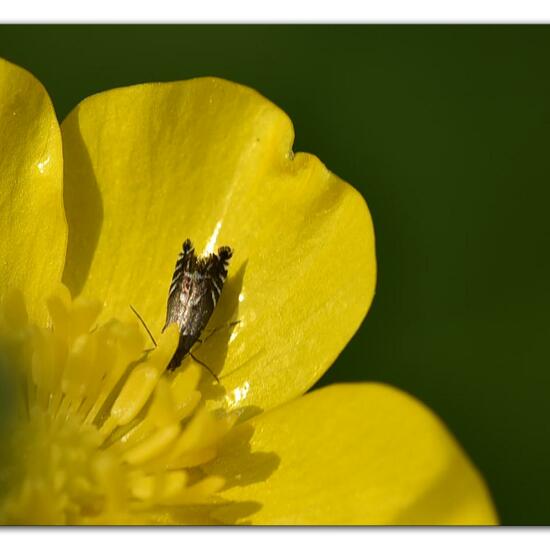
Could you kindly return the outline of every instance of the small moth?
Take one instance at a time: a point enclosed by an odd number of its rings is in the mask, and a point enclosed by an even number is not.
[[[221,293],[226,278],[229,261],[232,256],[232,249],[227,246],[220,247],[217,252],[206,256],[197,257],[191,241],[186,239],[177,260],[168,295],[166,320],[163,331],[172,323],[177,323],[180,333],[178,346],[167,368],[169,370],[175,370],[187,354],[210,371],[213,376],[217,378],[207,365],[198,360],[191,352],[191,348],[199,339],[213,312]]]

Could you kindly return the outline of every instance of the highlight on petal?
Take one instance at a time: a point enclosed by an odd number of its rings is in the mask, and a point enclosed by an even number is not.
[[[258,501],[262,506],[246,519],[254,524],[305,525],[397,524],[402,525],[461,525],[494,524],[497,520],[490,497],[482,479],[463,451],[441,422],[422,404],[400,391],[382,384],[331,385],[253,418],[235,429],[215,461],[206,467],[209,474],[226,477],[227,485],[221,496],[240,501]],[[281,462],[270,476],[261,475],[266,461],[257,460],[242,464],[242,446],[249,446],[252,457],[275,451]],[[220,509],[219,519],[226,517]]]
[[[293,125],[285,113],[250,88],[214,78],[201,78],[183,82],[143,85],[109,91],[84,100],[62,124],[65,165],[65,201],[70,231],[64,281],[75,295],[107,297],[103,317],[118,316],[133,303],[156,336],[164,324],[168,291],[176,260],[184,240],[190,237],[198,252],[226,245],[234,249],[227,281],[208,328],[217,329],[239,319],[236,327],[216,331],[195,353],[219,375],[228,395],[225,406],[269,408],[303,393],[324,373],[357,329],[369,308],[374,292],[376,272],[373,229],[368,208],[359,193],[328,170],[312,154],[292,154]],[[217,398],[211,378],[206,379],[212,398]]]
[[[43,86],[28,72],[0,58],[0,178],[0,258],[0,298],[10,289],[19,289],[27,296],[30,319],[44,321],[48,315],[42,297],[49,294],[60,281],[64,262],[67,233],[62,197],[62,153],[60,129],[50,100]]]

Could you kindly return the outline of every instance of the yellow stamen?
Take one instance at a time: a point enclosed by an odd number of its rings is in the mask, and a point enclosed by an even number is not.
[[[177,327],[170,327],[160,338],[156,350],[145,351],[145,341],[138,323],[115,320],[96,327],[100,302],[80,299],[72,300],[67,289],[62,286],[47,302],[51,318],[51,327],[36,327],[29,323],[23,297],[15,291],[5,296],[0,311],[0,378],[10,397],[3,405],[0,430],[4,452],[0,461],[0,522],[29,524],[150,523],[169,518],[171,507],[181,516],[181,507],[212,502],[224,483],[223,478],[203,475],[200,466],[214,458],[220,442],[236,419],[226,415],[213,415],[200,405],[201,395],[197,387],[202,370],[194,363],[169,375],[165,369],[177,345]]]

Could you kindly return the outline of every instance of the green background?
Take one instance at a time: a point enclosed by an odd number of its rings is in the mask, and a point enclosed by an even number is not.
[[[32,71],[48,89],[60,119],[87,95],[118,86],[158,80],[176,80],[205,75],[216,75],[250,85],[284,109],[293,120],[296,131],[295,149],[316,153],[331,170],[361,190],[370,207],[376,228],[379,277],[375,302],[362,327],[319,385],[340,381],[381,380],[412,393],[438,413],[456,435],[488,481],[503,524],[550,524],[550,350],[550,226],[548,215],[550,200],[550,27],[531,26],[208,26],[0,26],[0,55]]]

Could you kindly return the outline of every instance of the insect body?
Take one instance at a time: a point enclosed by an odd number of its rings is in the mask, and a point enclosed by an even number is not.
[[[183,248],[177,259],[168,297],[166,321],[163,330],[172,323],[177,323],[180,333],[178,346],[174,355],[167,368],[171,370],[176,369],[187,354],[191,354],[195,360],[210,370],[206,365],[195,358],[191,353],[191,348],[199,339],[201,334],[213,312],[221,293],[226,278],[229,261],[232,256],[232,250],[226,246],[219,247],[217,254],[213,253],[207,256],[197,257],[191,242],[188,238],[183,244]]]

